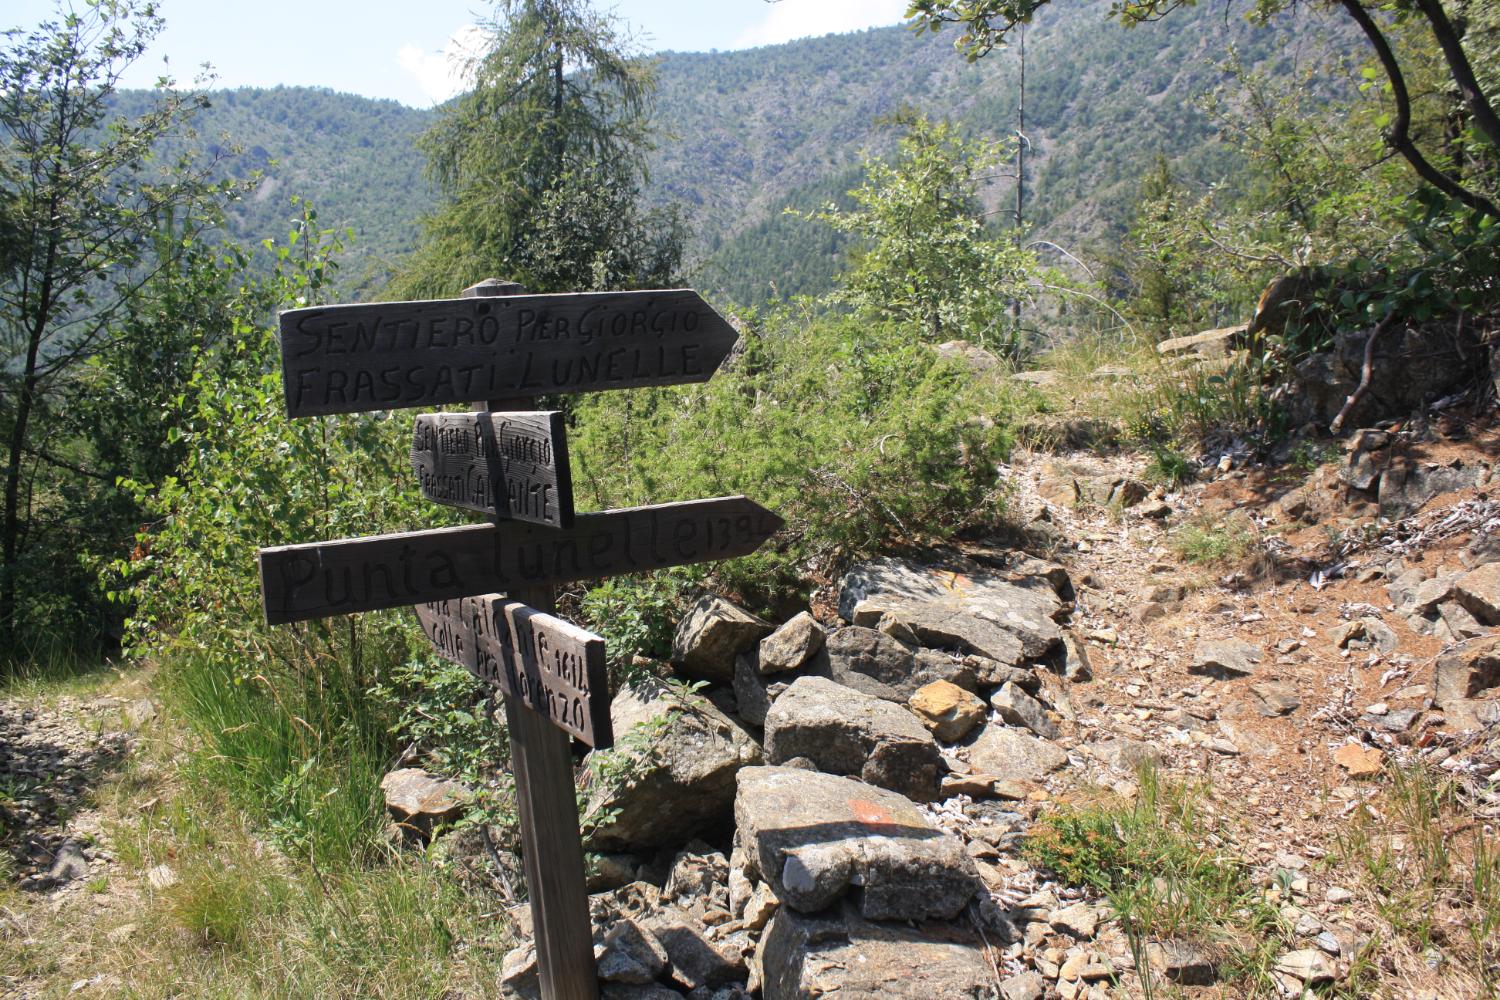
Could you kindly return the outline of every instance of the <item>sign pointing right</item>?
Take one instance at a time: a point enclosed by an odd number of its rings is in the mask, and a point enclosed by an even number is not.
[[[477,399],[528,398],[538,395],[705,382],[725,360],[739,337],[735,330],[692,289],[528,295],[322,306],[284,311],[280,316],[284,388],[288,414],[295,417],[458,403]]]
[[[782,519],[746,497],[734,496],[577,515],[571,528],[549,528],[512,521],[260,549],[259,559],[264,610],[268,625],[460,598],[469,596],[731,558],[751,554],[785,524]]]

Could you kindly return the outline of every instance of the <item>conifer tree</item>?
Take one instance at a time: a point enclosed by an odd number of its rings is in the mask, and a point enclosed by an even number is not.
[[[651,64],[629,53],[629,44],[612,18],[593,11],[586,0],[502,0],[490,25],[491,47],[468,66],[474,88],[454,101],[419,144],[428,157],[428,174],[444,196],[443,204],[427,221],[426,239],[395,282],[401,296],[445,296],[489,275],[520,281],[535,292],[652,286],[668,283],[681,258],[682,228],[675,212],[643,209],[639,198],[651,142],[649,115],[655,84]]]

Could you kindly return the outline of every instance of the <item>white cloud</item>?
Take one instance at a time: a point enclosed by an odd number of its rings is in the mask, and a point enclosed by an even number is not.
[[[465,24],[457,29],[439,51],[424,50],[415,45],[404,45],[397,51],[396,60],[401,70],[415,81],[423,94],[435,103],[445,101],[466,89],[468,83],[466,65],[469,59],[484,52],[488,39],[485,32],[474,24]]]
[[[799,38],[852,31],[892,24],[903,21],[909,0],[780,0],[773,4],[767,4],[767,13],[759,23],[742,32],[733,44],[733,49],[780,43]]]

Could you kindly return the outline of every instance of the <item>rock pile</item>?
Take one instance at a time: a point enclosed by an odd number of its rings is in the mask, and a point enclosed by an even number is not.
[[[590,787],[588,817],[598,825],[592,845],[607,852],[593,881],[596,949],[606,996],[724,998],[756,993],[767,1000],[837,993],[841,997],[993,997],[999,969],[1008,970],[1005,996],[1029,995],[1016,955],[1055,951],[1052,978],[1068,997],[1103,996],[1094,986],[1114,977],[1108,958],[1089,944],[1100,931],[1100,914],[1089,904],[1054,897],[1006,900],[996,894],[1012,883],[995,845],[1014,845],[1051,775],[1070,763],[1059,741],[1069,727],[1048,694],[1087,674],[1065,628],[1075,594],[1063,567],[1027,556],[997,554],[930,565],[886,558],[853,567],[840,583],[837,621],[831,628],[804,611],[776,628],[717,597],[703,597],[679,625],[672,660],[680,676],[711,682],[698,694],[665,682],[620,691],[611,711],[629,766],[591,769],[630,773],[628,784]],[[535,990],[535,955],[528,943],[507,958],[506,988],[521,996]]]

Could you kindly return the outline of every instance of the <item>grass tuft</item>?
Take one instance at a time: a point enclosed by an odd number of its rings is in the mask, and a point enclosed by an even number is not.
[[[1138,773],[1139,789],[1133,801],[1113,800],[1059,810],[1041,817],[1024,847],[1027,857],[1069,884],[1092,889],[1106,898],[1127,936],[1144,989],[1150,997],[1155,987],[1147,965],[1146,944],[1154,938],[1198,942],[1222,956],[1222,966],[1230,975],[1252,985],[1261,982],[1274,946],[1277,915],[1255,884],[1250,866],[1215,846],[1219,841],[1217,822],[1202,809],[1206,789],[1164,782],[1149,765]]]
[[[1262,551],[1260,532],[1247,517],[1232,515],[1224,517],[1206,516],[1199,517],[1181,526],[1172,533],[1169,543],[1185,562],[1201,566],[1227,569],[1242,567],[1256,559]]]
[[[1444,994],[1500,997],[1500,855],[1494,833],[1466,811],[1457,782],[1425,766],[1392,766],[1384,793],[1372,808],[1359,808],[1336,834],[1333,861],[1356,878],[1397,946],[1387,950],[1387,962],[1409,966],[1415,974],[1430,975],[1428,955],[1443,954]]]

